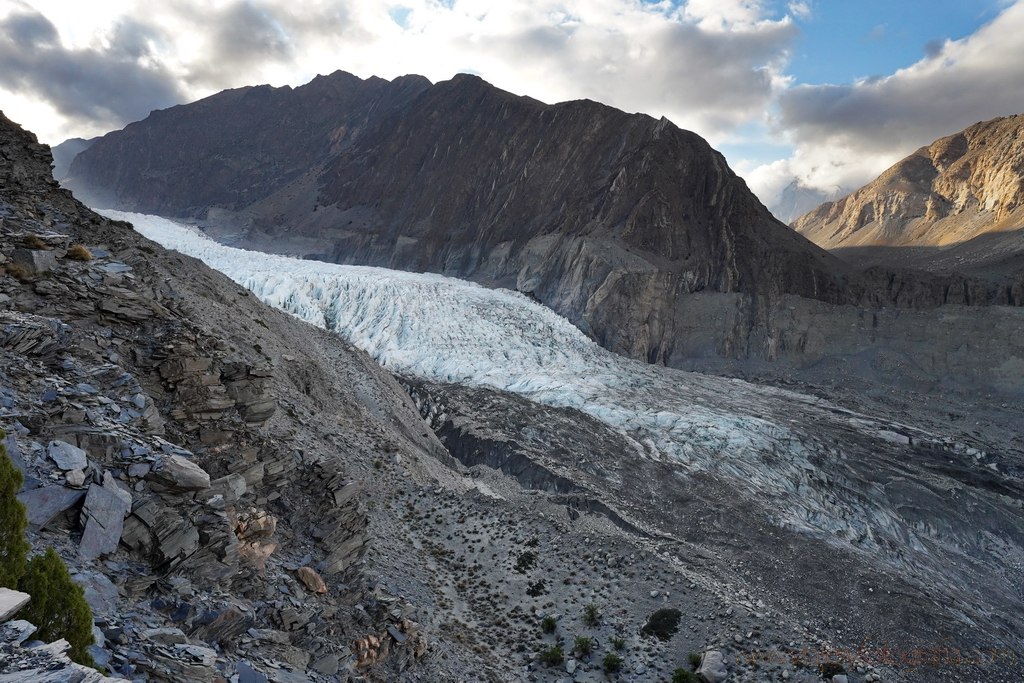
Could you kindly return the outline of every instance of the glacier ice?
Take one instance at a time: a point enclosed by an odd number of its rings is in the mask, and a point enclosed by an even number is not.
[[[513,392],[541,404],[579,409],[628,436],[652,457],[669,458],[688,471],[703,471],[727,478],[738,489],[747,489],[787,526],[835,537],[857,538],[862,547],[872,547],[881,536],[894,541],[891,547],[905,547],[915,532],[893,514],[892,508],[849,490],[840,495],[846,465],[829,444],[819,439],[814,425],[842,421],[845,428],[869,434],[884,427],[813,397],[734,380],[652,366],[607,352],[554,312],[517,292],[490,288],[436,274],[418,274],[371,267],[339,265],[239,249],[216,243],[197,229],[160,217],[104,210],[106,216],[132,222],[140,233],[164,246],[197,258],[254,292],[260,299],[314,325],[334,331],[397,374],[435,382],[458,383]],[[821,460],[830,460],[828,472],[822,474]]]

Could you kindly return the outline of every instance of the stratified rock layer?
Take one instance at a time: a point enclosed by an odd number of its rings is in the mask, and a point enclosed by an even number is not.
[[[837,201],[824,203],[792,223],[796,230],[819,245],[828,249],[871,246],[941,247],[967,241],[983,234],[1024,228],[1024,114],[982,122],[921,148],[886,171],[874,181]]]

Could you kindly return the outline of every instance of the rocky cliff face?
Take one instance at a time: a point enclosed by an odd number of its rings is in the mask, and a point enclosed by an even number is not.
[[[430,85],[424,77],[410,76],[389,82],[375,77],[364,81],[342,71],[328,76],[319,76],[301,88],[259,86],[227,90],[192,104],[154,112],[145,121],[129,125],[123,131],[97,139],[86,154],[79,154],[71,164],[66,184],[91,205],[175,216],[203,215],[212,206],[231,208],[245,207],[321,164],[349,144],[372,119],[409,101]]]
[[[867,246],[897,246],[940,247],[964,242],[984,234],[1024,228],[1024,114],[979,123],[920,149],[885,172],[876,180],[838,201],[825,203],[795,221],[794,228],[817,244],[828,249]]]

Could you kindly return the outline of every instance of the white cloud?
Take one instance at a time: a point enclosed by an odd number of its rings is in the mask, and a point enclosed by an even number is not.
[[[1024,5],[1024,0],[1011,4],[992,21],[968,37],[936,45],[924,59],[883,79],[866,79],[849,85],[800,85],[781,94],[776,129],[796,147],[792,158],[758,167],[747,178],[762,199],[771,206],[776,191],[797,177],[805,186],[827,190],[837,185],[852,189],[864,184],[915,149],[945,135],[950,135],[978,121],[1024,111]]]
[[[631,111],[662,115],[715,141],[739,124],[760,118],[784,81],[783,68],[797,29],[788,17],[774,20],[762,0],[691,0],[680,7],[671,2],[643,3],[632,0],[395,0],[308,0],[170,0],[154,3],[137,0],[104,0],[88,3],[6,0],[17,13],[40,13],[58,28],[62,49],[102,51],[116,25],[126,17],[152,30],[138,65],[172,75],[175,87],[191,100],[224,88],[264,82],[297,85],[317,74],[342,69],[364,77],[420,73],[437,82],[462,71],[471,71],[500,87],[550,102],[587,97]],[[112,125],[109,121],[72,120],[52,106],[53,115],[41,120],[37,114],[60,93],[43,93],[37,82],[2,83],[7,111],[33,109],[32,125],[44,140],[56,142],[59,134]]]
[[[789,13],[796,18],[801,19],[807,19],[811,17],[813,12],[812,6],[810,0],[805,0],[801,1],[795,1],[789,2],[788,7]]]
[[[4,111],[51,143],[72,135],[92,136],[174,101],[196,99],[224,88],[260,83],[297,85],[340,68],[363,77],[420,73],[437,82],[462,71],[476,72],[497,86],[549,102],[586,97],[627,110],[665,116],[719,144],[736,144],[738,131],[773,129],[751,147],[769,142],[793,148],[790,157],[761,165],[732,159],[759,196],[768,204],[794,178],[814,188],[855,187],[921,145],[993,115],[1024,112],[1024,0],[1008,4],[997,18],[968,38],[929,45],[924,60],[884,78],[842,85],[795,86],[785,67],[799,29],[794,19],[805,20],[814,12],[814,0],[703,0],[644,2],[637,0],[357,0],[98,0],[70,3],[65,0],[0,0],[0,22],[14,15],[42,15],[57,31],[46,50],[20,50],[12,41],[40,35],[38,22],[0,33],[0,89]],[[788,15],[777,19],[774,7],[786,6]]]

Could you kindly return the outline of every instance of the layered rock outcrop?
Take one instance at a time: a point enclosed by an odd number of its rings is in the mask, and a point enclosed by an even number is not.
[[[964,242],[984,234],[1024,228],[1024,114],[982,122],[921,148],[886,171],[875,180],[841,199],[823,204],[794,221],[793,228],[820,246],[831,249],[870,246],[942,247]]]
[[[302,680],[315,661],[334,658],[334,671],[356,670],[355,633],[384,632],[394,623],[361,570],[371,539],[360,461],[390,452],[421,454],[444,450],[423,432],[417,413],[389,376],[342,342],[268,309],[224,277],[142,238],[127,225],[95,215],[52,180],[49,148],[0,115],[0,424],[9,456],[26,477],[18,497],[28,508],[33,549],[55,546],[85,589],[98,625],[94,659],[114,674],[153,681],[214,680],[243,671],[288,671],[291,680]],[[32,677],[40,666],[82,680],[102,679],[69,666],[61,648],[22,648],[26,633],[2,642],[3,669]],[[408,665],[415,647],[394,645],[369,673],[386,678],[389,668]],[[301,566],[317,573],[323,584],[310,594],[294,572]]]

